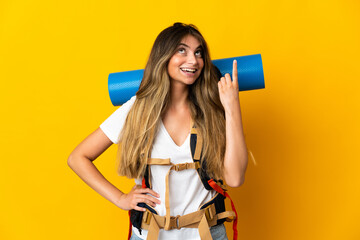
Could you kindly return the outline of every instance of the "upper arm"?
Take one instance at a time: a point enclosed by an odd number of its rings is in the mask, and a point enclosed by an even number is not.
[[[113,143],[104,133],[100,128],[98,128],[88,136],[74,149],[69,158],[73,155],[82,156],[87,158],[91,160],[92,161],[94,160],[113,144]]]

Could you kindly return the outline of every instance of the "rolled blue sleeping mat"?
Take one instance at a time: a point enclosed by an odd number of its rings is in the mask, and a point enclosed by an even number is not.
[[[253,90],[265,88],[263,69],[261,55],[256,53],[255,55],[241,56],[237,57],[213,60],[213,64],[218,68],[223,76],[228,73],[232,76],[232,72],[233,60],[237,60],[239,91]],[[136,94],[140,85],[144,71],[142,68],[141,70],[125,71],[124,72],[110,73],[108,79],[108,88],[111,101],[114,106],[121,105],[127,101]]]

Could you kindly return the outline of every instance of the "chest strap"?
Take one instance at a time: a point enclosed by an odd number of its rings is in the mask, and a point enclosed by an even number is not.
[[[170,212],[169,188],[169,176],[172,170],[175,171],[181,171],[189,169],[192,169],[197,170],[200,166],[201,165],[197,162],[186,163],[176,164],[172,164],[169,158],[165,159],[151,158],[148,161],[148,165],[169,165],[171,166],[166,175],[166,179],[165,180],[166,184],[165,203],[166,211],[165,224],[164,229],[166,230],[170,230],[170,223],[171,219]]]

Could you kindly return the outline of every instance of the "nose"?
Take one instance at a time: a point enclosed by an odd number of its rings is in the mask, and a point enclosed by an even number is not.
[[[188,64],[197,65],[198,61],[197,56],[196,58],[195,53],[191,53],[187,55],[187,60]]]

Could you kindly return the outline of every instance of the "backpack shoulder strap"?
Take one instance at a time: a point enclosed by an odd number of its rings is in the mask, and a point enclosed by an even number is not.
[[[191,129],[190,143],[190,147],[192,156],[194,162],[198,162],[202,166],[198,169],[197,170],[200,178],[204,186],[207,190],[211,190],[212,188],[209,184],[208,182],[210,179],[206,172],[206,162],[202,155],[203,144],[203,140],[200,134],[198,134],[197,130],[195,125],[193,125]]]

